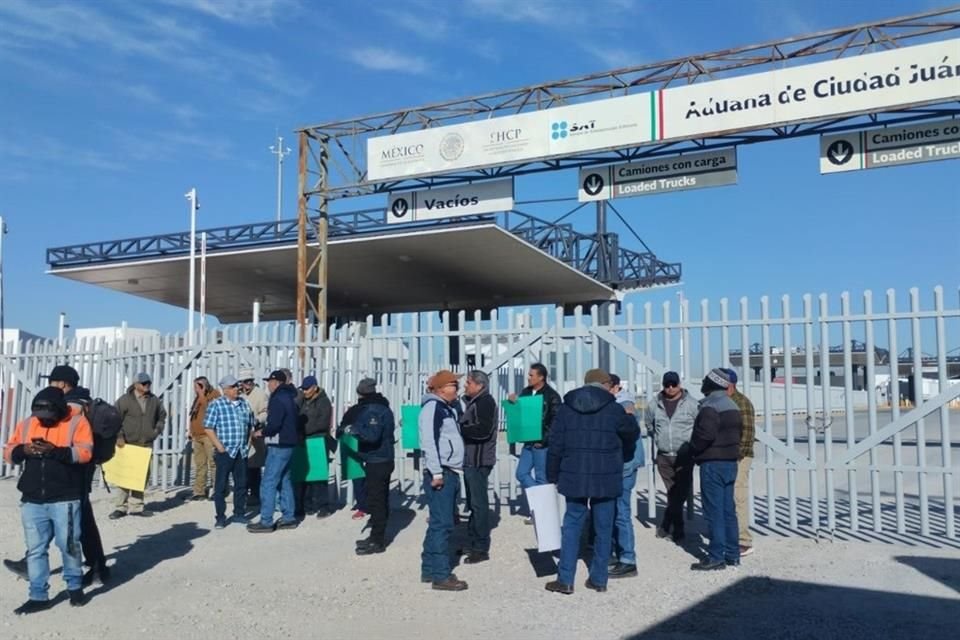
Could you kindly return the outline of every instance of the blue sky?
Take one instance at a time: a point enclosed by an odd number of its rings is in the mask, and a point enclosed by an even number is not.
[[[928,9],[942,3],[904,0],[707,1],[599,0],[588,10],[582,2],[518,0],[352,2],[293,0],[144,0],[139,2],[2,0],[0,11],[0,209],[10,229],[4,243],[5,325],[54,336],[58,311],[67,311],[72,327],[120,324],[174,331],[185,329],[185,311],[45,275],[46,247],[175,231],[189,227],[185,191],[196,185],[202,200],[200,227],[272,219],[275,205],[275,158],[268,150],[277,130],[292,140],[296,126],[432,102],[756,42]],[[820,177],[816,137],[742,148],[738,186],[618,201],[616,205],[660,258],[684,263],[684,291],[689,299],[771,295],[828,292],[898,289],[919,286],[928,301],[934,284],[943,284],[953,306],[960,277],[960,165],[955,161]],[[517,199],[568,196],[575,178],[567,173],[518,181]],[[297,180],[289,163],[283,193],[285,213],[294,215]],[[673,298],[673,289],[630,297],[636,302]],[[577,221],[588,229],[590,216]]]

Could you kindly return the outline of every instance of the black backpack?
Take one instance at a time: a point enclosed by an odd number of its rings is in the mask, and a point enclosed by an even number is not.
[[[115,406],[97,397],[90,405],[87,414],[87,418],[93,432],[94,445],[92,462],[97,465],[108,461],[114,456],[116,447],[116,440],[122,426],[122,420],[119,412]]]

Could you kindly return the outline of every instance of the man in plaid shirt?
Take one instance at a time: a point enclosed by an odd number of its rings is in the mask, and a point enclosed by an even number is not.
[[[215,529],[223,529],[226,525],[226,492],[228,476],[232,476],[234,488],[234,511],[232,520],[246,525],[245,511],[247,454],[250,440],[250,434],[255,424],[254,414],[244,398],[240,396],[237,379],[229,374],[220,380],[222,395],[208,405],[204,421],[205,432],[213,444],[215,451],[216,474],[214,492],[216,515]]]
[[[748,508],[749,492],[749,476],[754,456],[755,424],[755,410],[750,400],[737,389],[738,376],[733,369],[722,369],[728,375],[731,381],[727,393],[739,409],[742,417],[742,426],[737,475],[735,483],[735,503],[739,528],[739,544],[741,557],[751,554],[753,550],[753,543],[752,536],[749,530],[749,512]]]

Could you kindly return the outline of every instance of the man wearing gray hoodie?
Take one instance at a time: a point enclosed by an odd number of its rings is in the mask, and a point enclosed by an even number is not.
[[[458,399],[458,383],[460,376],[448,370],[440,370],[430,380],[431,391],[422,400],[418,426],[424,474],[424,490],[429,506],[429,519],[421,559],[421,582],[430,582],[434,590],[451,591],[464,591],[469,586],[450,572],[450,540],[454,525],[453,517],[460,484],[464,455],[464,443],[461,435],[458,412],[452,404]]]

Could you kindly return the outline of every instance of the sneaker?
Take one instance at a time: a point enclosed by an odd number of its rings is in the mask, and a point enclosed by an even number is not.
[[[432,586],[432,590],[451,591],[464,591],[468,589],[468,584],[464,581],[458,579],[454,574],[450,574],[444,581],[433,581]]]
[[[472,551],[464,558],[464,564],[476,564],[487,561],[490,559],[489,553],[486,552]]]
[[[253,533],[269,533],[274,531],[274,525],[267,525],[258,521],[257,523],[251,523],[246,526],[246,531]]]
[[[68,590],[69,600],[71,606],[76,607],[80,607],[86,604],[86,598],[82,588],[80,589],[72,590]]]
[[[365,538],[354,541],[357,548],[368,546],[374,543],[371,538]]]
[[[668,530],[661,527],[658,527],[656,531],[656,537],[659,539],[663,539],[669,537],[670,534]]]
[[[282,521],[282,520],[277,523],[277,530],[290,530],[295,529],[299,526],[300,522],[296,520],[288,521]]]
[[[593,590],[599,593],[607,592],[607,587],[598,585],[589,578],[585,582],[584,586],[588,589]]]
[[[215,529],[223,529],[226,527],[227,523],[225,519],[217,519],[215,523]]]
[[[234,514],[230,520],[231,522],[245,526],[249,524],[249,519],[245,516],[238,515]]]
[[[618,563],[616,565],[610,568],[608,573],[610,578],[615,578],[634,577],[638,575],[638,571],[635,564]]]
[[[359,556],[378,554],[384,552],[386,548],[384,544],[375,542],[370,543],[362,546],[357,546],[355,553]]]
[[[368,514],[365,512],[361,510],[358,509],[353,512],[352,516],[351,516],[353,520],[359,520],[365,518]]]
[[[523,523],[526,525],[534,525],[534,520],[532,517],[528,517],[524,519]]]
[[[704,559],[699,562],[691,565],[691,570],[698,571],[711,571],[724,570],[727,564],[723,561],[712,561],[708,559]]]
[[[124,517],[128,514],[125,511],[115,510],[108,515],[108,518],[112,520],[116,520]]]
[[[740,557],[742,558],[746,556],[751,555],[754,551],[754,547],[752,546],[740,545],[739,548]]]
[[[725,560],[725,565],[729,567],[739,567],[740,565],[740,560],[732,560],[729,559]]]
[[[51,601],[47,600],[39,601],[41,600],[28,600],[27,602],[14,610],[14,615],[26,615],[45,610],[50,608],[52,605]]]
[[[25,559],[19,560],[14,560],[4,559],[3,562],[4,567],[19,577],[25,580],[29,580],[28,574],[27,563]]]
[[[546,583],[545,588],[548,591],[566,595],[574,594],[574,587],[560,582],[561,581],[554,581]]]
[[[320,509],[315,514],[317,519],[324,519],[330,517],[334,513],[326,509]]]

